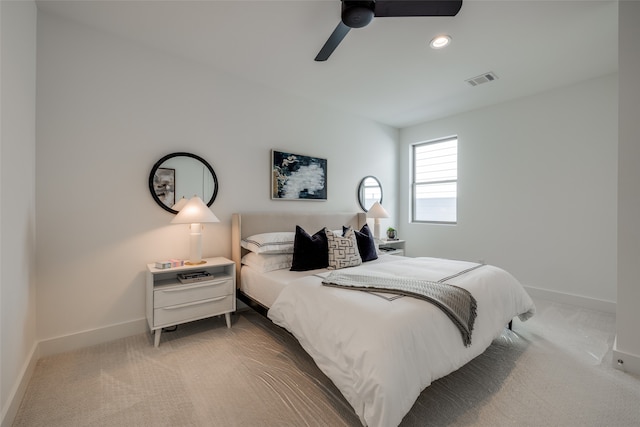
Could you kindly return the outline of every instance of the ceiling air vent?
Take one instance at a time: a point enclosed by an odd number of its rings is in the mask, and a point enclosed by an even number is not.
[[[493,72],[489,72],[478,76],[465,80],[469,85],[474,86],[475,86],[493,81],[498,79],[497,75]]]

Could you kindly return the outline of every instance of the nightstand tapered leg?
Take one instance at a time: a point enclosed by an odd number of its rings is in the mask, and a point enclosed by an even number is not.
[[[225,317],[226,323],[228,328],[231,328],[231,313],[227,312],[229,313],[225,313]]]
[[[154,333],[154,346],[157,347],[159,346],[162,328],[158,328],[160,329],[156,329]]]

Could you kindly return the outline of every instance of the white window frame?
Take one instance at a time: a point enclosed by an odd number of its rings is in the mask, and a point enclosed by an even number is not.
[[[411,199],[411,221],[414,223],[456,224],[458,220],[458,215],[457,211],[458,201],[457,189],[458,185],[458,136],[450,136],[448,137],[412,144],[411,149],[412,175],[411,180],[412,184]],[[418,170],[424,170],[424,168],[420,169],[416,163],[417,161],[416,150],[422,147],[430,146],[435,148],[437,144],[450,143],[455,140],[455,171],[448,170],[440,176],[437,171],[432,171],[431,177],[417,179]],[[447,189],[449,194],[453,191],[455,200],[453,210],[454,218],[451,220],[447,219],[443,220],[441,215],[435,214],[427,219],[417,219],[417,195],[420,187],[424,188],[429,187],[435,188],[437,186]]]

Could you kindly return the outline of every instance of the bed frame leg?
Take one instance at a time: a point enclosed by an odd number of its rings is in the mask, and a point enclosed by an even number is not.
[[[513,320],[511,320],[508,324],[508,328],[509,330],[513,330],[512,325],[513,327]]]

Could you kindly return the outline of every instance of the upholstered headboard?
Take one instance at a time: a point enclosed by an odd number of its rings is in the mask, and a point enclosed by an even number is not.
[[[250,212],[248,213],[235,213],[232,217],[232,259],[236,264],[236,273],[237,277],[236,286],[240,287],[241,258],[245,254],[245,250],[241,247],[241,239],[259,233],[286,231],[294,231],[297,224],[312,234],[326,226],[330,229],[339,229],[343,226],[351,226],[359,230],[366,222],[366,213],[306,213],[284,212]]]

